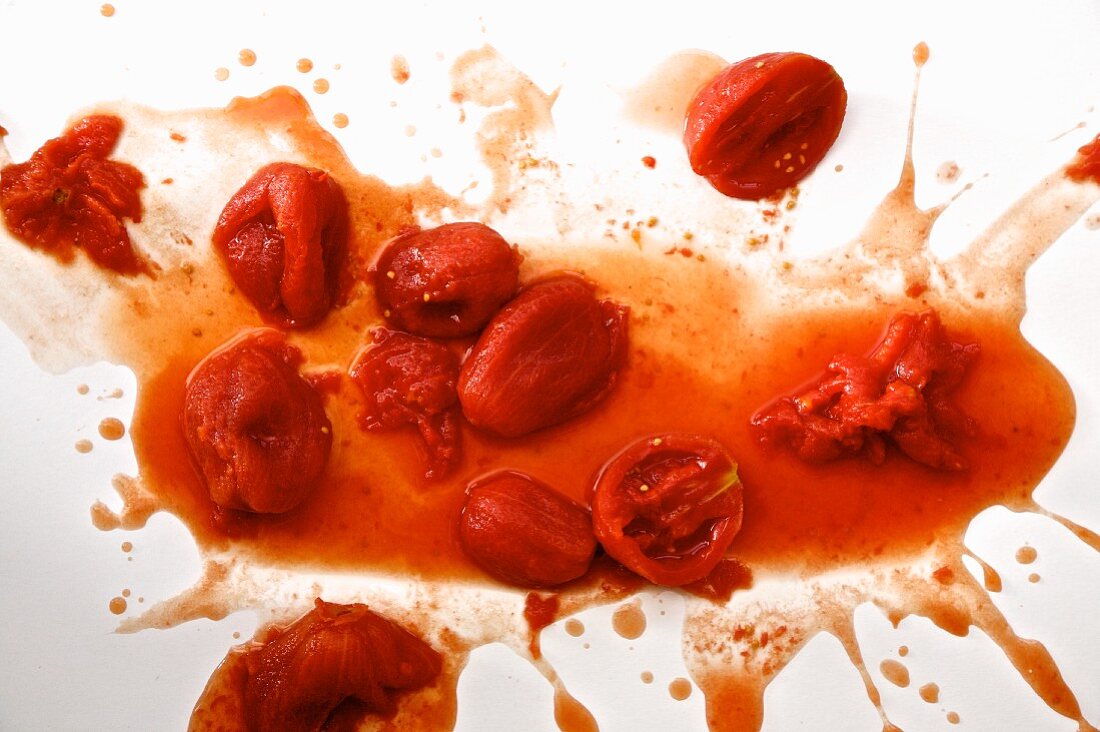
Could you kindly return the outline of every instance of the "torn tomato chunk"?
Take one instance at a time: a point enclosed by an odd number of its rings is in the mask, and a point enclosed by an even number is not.
[[[142,210],[139,192],[145,185],[143,174],[132,165],[108,159],[121,134],[123,123],[117,116],[93,115],[81,119],[60,137],[49,140],[24,163],[9,165],[0,170],[0,205],[5,223],[12,234],[33,248],[42,249],[63,262],[72,261],[74,249],[82,249],[98,265],[125,275],[150,272],[149,264],[135,252],[123,219],[141,222]]]
[[[358,354],[348,373],[364,395],[364,404],[359,416],[360,427],[367,430],[390,430],[409,425],[415,425],[427,450],[429,466],[426,475],[430,478],[442,476],[454,465],[459,455],[458,400],[456,387],[459,373],[458,358],[442,344],[420,337],[379,328],[371,332],[373,343]]]
[[[753,415],[752,423],[761,442],[790,446],[804,461],[825,462],[844,456],[860,455],[878,465],[885,459],[887,444],[892,444],[912,460],[935,469],[954,471],[966,469],[968,462],[956,443],[974,430],[971,421],[950,398],[980,352],[980,344],[951,341],[934,310],[918,314],[903,313],[893,318],[882,341],[868,356],[837,355],[814,385],[796,396],[784,396]]]

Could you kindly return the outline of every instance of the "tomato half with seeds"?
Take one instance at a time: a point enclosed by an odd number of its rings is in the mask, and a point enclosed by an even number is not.
[[[723,446],[711,438],[688,434],[665,434],[645,438],[628,446],[605,466],[596,481],[592,506],[595,534],[607,553],[629,569],[658,585],[680,586],[705,578],[721,560],[741,526],[743,509],[742,491],[736,464]]]
[[[756,201],[796,184],[818,165],[838,136],[845,115],[847,96],[843,81],[831,64],[803,53],[768,53],[736,62],[723,70],[697,94],[687,110],[684,139],[692,168],[726,196]]]

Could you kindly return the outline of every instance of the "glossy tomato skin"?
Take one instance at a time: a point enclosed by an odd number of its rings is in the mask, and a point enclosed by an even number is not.
[[[8,229],[24,243],[52,254],[62,261],[71,261],[74,248],[82,249],[97,265],[127,275],[150,272],[149,264],[135,251],[123,220],[142,221],[142,208],[139,192],[145,186],[144,177],[134,166],[108,158],[122,133],[123,123],[117,116],[93,115],[81,119],[60,137],[48,141],[24,163],[10,165],[0,170],[0,209]]]
[[[811,387],[796,395],[783,397],[756,412],[751,421],[761,442],[790,447],[803,461],[824,462],[855,455],[877,465],[885,461],[887,444],[892,444],[909,458],[936,470],[963,471],[968,463],[959,445],[973,430],[973,424],[952,399],[952,394],[980,353],[980,343],[959,343],[950,338],[934,310],[919,313],[902,313],[892,319],[882,340],[869,355],[838,354]]]
[[[575,274],[560,274],[531,283],[491,321],[461,367],[458,393],[466,419],[478,427],[504,437],[517,437],[568,420],[590,409],[610,392],[626,357],[628,308],[609,300],[597,300],[593,285]]]
[[[459,370],[458,358],[443,344],[417,336],[379,328],[371,331],[372,344],[359,352],[348,373],[364,395],[364,404],[359,416],[360,425],[364,430],[381,431],[415,425],[428,452],[427,478],[444,476],[459,459],[458,397],[456,388]]]
[[[347,203],[341,187],[327,172],[280,161],[260,168],[230,199],[221,213],[212,238],[214,247],[222,256],[236,286],[270,322],[286,327],[308,327],[325,316],[334,302],[347,247],[348,225]]]
[[[738,479],[736,465],[723,446],[710,438],[695,435],[674,433],[648,437],[632,443],[605,465],[597,479],[592,500],[593,523],[597,539],[608,554],[630,570],[658,585],[681,586],[704,579],[722,560],[729,545],[740,529],[743,510],[742,487]]]
[[[505,303],[513,297],[518,287],[518,268],[523,257],[492,228],[476,222],[464,222],[443,225],[432,229],[411,231],[398,236],[385,247],[375,266],[375,283],[376,293],[387,320],[397,328],[418,335],[439,338],[451,338],[472,335],[480,331]]]
[[[246,657],[247,679],[244,685],[244,707],[249,731],[314,732],[323,728],[337,707],[348,701],[354,702],[363,713],[386,717],[395,713],[397,694],[429,685],[439,674],[442,667],[442,657],[424,641],[400,626],[369,610],[366,605],[328,603],[318,599],[314,609],[288,627],[277,632],[260,647],[249,650]]]
[[[182,424],[188,447],[214,503],[222,509],[268,514],[286,513],[301,504],[311,493],[322,474],[331,449],[332,430],[318,393],[298,374],[299,352],[285,342],[280,332],[269,329],[250,330],[206,357],[189,375],[185,391]]]
[[[589,511],[549,487],[522,473],[506,471],[487,476],[469,485],[465,505],[459,521],[459,537],[465,553],[487,573],[506,583],[522,587],[551,587],[576,579],[586,572],[595,553],[596,545]]]
[[[821,60],[802,53],[767,53],[732,64],[721,72],[697,94],[687,110],[684,139],[692,169],[726,196],[756,201],[796,184],[819,164],[839,134],[846,111],[847,96],[843,81],[832,66]]]

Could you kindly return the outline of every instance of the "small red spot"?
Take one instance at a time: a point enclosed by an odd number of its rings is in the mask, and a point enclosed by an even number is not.
[[[181,143],[186,142],[187,138],[183,135],[175,132],[170,133],[170,137],[173,141]]]
[[[641,161],[645,167],[651,169],[655,168],[656,164],[656,159],[652,156],[645,156],[641,158]]]
[[[945,585],[953,583],[954,579],[954,575],[953,570],[949,567],[945,566],[937,569],[932,573],[932,577],[938,582]]]
[[[906,295],[911,298],[916,298],[925,293],[928,289],[927,283],[923,282],[916,282],[909,284],[905,291]]]
[[[539,634],[542,629],[555,621],[559,607],[559,600],[557,595],[543,596],[534,592],[527,594],[525,602],[524,615],[530,631],[529,650],[534,659],[538,659],[542,656],[539,641]]]
[[[1096,183],[1100,183],[1100,135],[1096,136],[1093,140],[1079,149],[1074,159],[1065,169],[1066,176],[1075,181],[1082,182],[1089,180]]]

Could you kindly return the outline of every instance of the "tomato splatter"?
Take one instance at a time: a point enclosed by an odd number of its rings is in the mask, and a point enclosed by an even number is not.
[[[146,184],[142,173],[134,166],[107,158],[116,146],[123,128],[122,119],[107,115],[93,115],[81,119],[60,137],[49,140],[24,163],[9,165],[0,170],[0,205],[5,223],[14,236],[33,248],[42,249],[63,262],[72,261],[74,249],[82,249],[99,266],[127,275],[150,272],[150,264],[135,252],[123,219],[141,222],[142,208],[139,192]]]
[[[753,573],[749,566],[736,559],[722,559],[703,579],[683,586],[683,590],[716,602],[724,603],[729,601],[735,591],[743,589],[750,589],[753,585]]]

